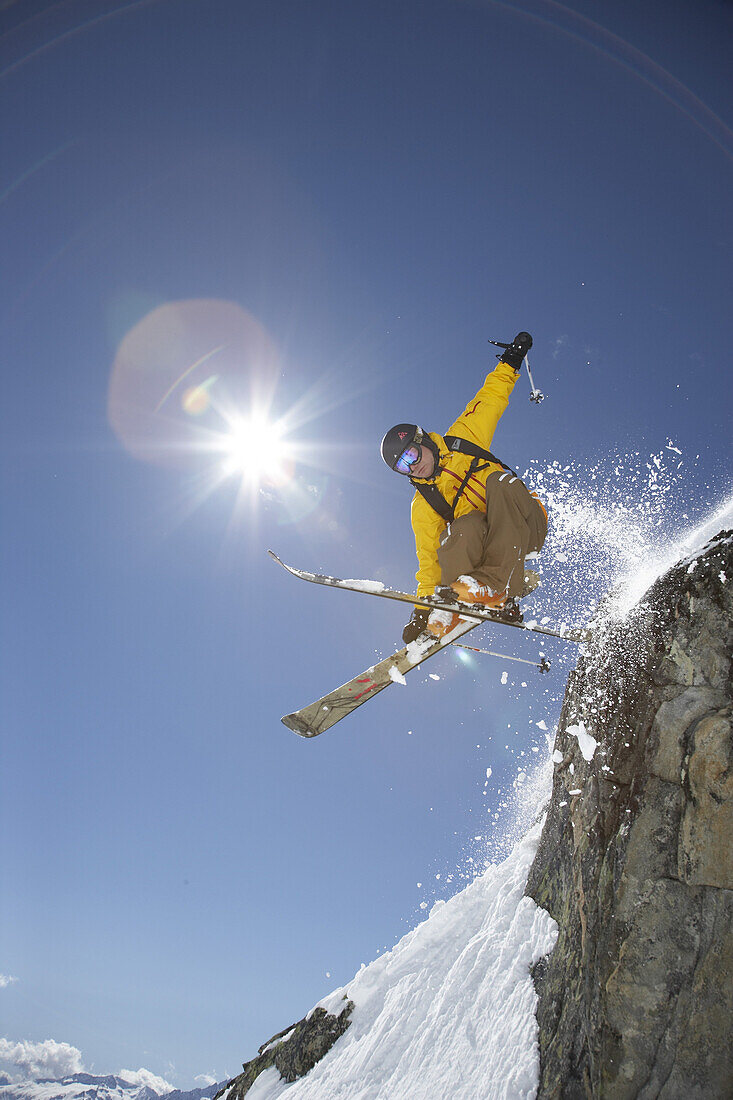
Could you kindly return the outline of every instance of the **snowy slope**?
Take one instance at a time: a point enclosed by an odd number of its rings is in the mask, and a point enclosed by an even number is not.
[[[530,965],[553,948],[556,933],[553,920],[522,893],[541,832],[538,824],[502,864],[490,867],[450,901],[435,904],[428,919],[403,938],[392,951],[361,969],[352,982],[319,1003],[330,1013],[340,1013],[345,995],[355,1003],[351,1026],[307,1076],[291,1084],[281,1081],[274,1067],[261,1074],[247,1095],[247,1100],[270,1100],[287,1095],[288,1100],[393,1100],[398,1097],[429,1100],[451,1096],[490,1100],[530,1098],[535,1094],[539,1073],[535,1012],[536,997],[530,975]]]

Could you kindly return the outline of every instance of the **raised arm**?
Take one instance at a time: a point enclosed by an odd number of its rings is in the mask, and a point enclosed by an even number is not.
[[[483,385],[445,434],[455,435],[473,442],[484,448],[489,448],[499,420],[507,407],[509,399],[518,377],[518,372],[505,362],[499,362],[496,368],[487,375]]]

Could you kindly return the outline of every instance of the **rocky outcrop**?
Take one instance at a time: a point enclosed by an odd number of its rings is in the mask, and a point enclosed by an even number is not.
[[[535,968],[541,1060],[540,1098],[627,1100],[706,1100],[733,1096],[733,748],[731,733],[731,653],[733,649],[733,544],[731,532],[723,532],[694,561],[678,565],[660,578],[623,622],[606,619],[570,678],[557,735],[552,800],[526,892],[559,923],[556,949]]]
[[[261,1073],[273,1066],[277,1068],[283,1081],[292,1082],[308,1073],[324,1056],[350,1025],[350,1016],[354,1008],[354,1003],[345,997],[343,1010],[337,1015],[328,1013],[324,1007],[317,1007],[302,1020],[274,1036],[259,1048],[258,1056],[243,1065],[243,1073],[234,1078],[214,1099],[242,1100]]]

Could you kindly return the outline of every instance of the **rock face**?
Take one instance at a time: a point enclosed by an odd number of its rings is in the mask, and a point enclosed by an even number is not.
[[[535,968],[541,1060],[540,1098],[624,1100],[708,1100],[733,1096],[733,751],[731,728],[731,653],[733,649],[733,533],[723,532],[691,563],[676,566],[656,582],[624,622],[610,621],[598,632],[570,679],[557,734],[552,798],[539,849],[528,880],[527,893],[557,921],[560,930],[555,950]]]
[[[292,1082],[305,1075],[328,1051],[350,1025],[350,1016],[354,1008],[353,1002],[345,998],[343,1010],[337,1015],[329,1014],[323,1007],[317,1007],[306,1017],[291,1027],[279,1033],[259,1048],[258,1056],[243,1065],[243,1073],[234,1078],[214,1099],[226,1096],[226,1100],[242,1100],[260,1074],[272,1066],[276,1067],[282,1080]]]

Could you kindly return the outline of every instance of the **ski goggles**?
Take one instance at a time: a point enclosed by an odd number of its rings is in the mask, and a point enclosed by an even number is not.
[[[421,449],[419,445],[412,443],[401,453],[396,462],[394,467],[395,471],[401,474],[409,474],[411,468],[420,458]]]

